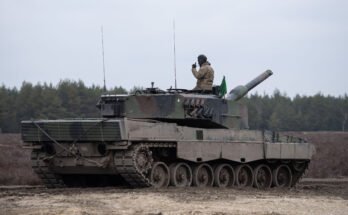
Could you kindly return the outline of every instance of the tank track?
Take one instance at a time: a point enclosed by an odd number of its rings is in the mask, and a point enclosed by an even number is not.
[[[62,179],[59,175],[53,173],[49,168],[49,164],[48,162],[44,160],[46,154],[38,150],[33,150],[31,154],[31,165],[33,170],[41,180],[43,183],[47,188],[61,188],[66,187],[66,186]]]
[[[114,161],[116,168],[116,170],[128,184],[135,188],[146,187],[150,187],[151,185],[148,175],[140,172],[136,165],[136,150],[141,147],[156,148],[166,148],[170,147],[172,148],[176,147],[176,144],[172,143],[140,143],[131,147],[127,150],[121,151],[117,151],[115,152]]]
[[[150,149],[159,148],[175,148],[177,144],[173,143],[138,143],[132,145],[129,149],[123,150],[115,151],[114,158],[114,163],[116,172],[133,188],[150,187],[151,183],[149,179],[149,172],[141,172],[136,164],[136,151],[142,147],[146,147]],[[37,174],[47,188],[63,188],[68,186],[64,182],[62,177],[58,174],[56,174],[49,169],[49,162],[44,158],[46,157],[45,153],[39,150],[33,150],[31,154],[31,163],[33,171]],[[296,171],[292,168],[290,164],[286,164],[292,169],[293,179],[291,185],[292,187],[297,186],[296,185],[305,174],[309,166],[309,162],[307,162],[305,168],[301,171]]]

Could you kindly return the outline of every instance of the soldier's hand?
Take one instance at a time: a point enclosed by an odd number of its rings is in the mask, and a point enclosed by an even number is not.
[[[192,66],[192,68],[196,68],[196,64],[195,62]]]

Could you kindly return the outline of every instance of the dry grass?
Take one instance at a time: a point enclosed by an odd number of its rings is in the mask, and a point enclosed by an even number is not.
[[[348,176],[348,132],[285,132],[287,133],[296,136],[304,138],[309,142],[313,143],[316,149],[316,153],[313,157],[308,172],[307,177],[322,178],[333,177]]]
[[[23,149],[21,146],[22,142],[19,134],[0,134],[0,185],[34,185],[41,184],[40,180],[34,173],[31,168],[30,161],[30,150]]]

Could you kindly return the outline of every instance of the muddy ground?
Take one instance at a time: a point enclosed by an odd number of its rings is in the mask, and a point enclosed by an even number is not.
[[[151,188],[141,189],[129,189],[121,187],[97,188],[78,188],[48,189],[41,187],[14,187],[6,186],[0,187],[0,214],[84,214],[197,214],[202,214],[265,215],[276,215],[285,214],[290,215],[313,214],[317,215],[340,214],[348,214],[348,178],[343,178],[339,179],[305,179],[293,189],[272,189],[265,191],[261,191],[253,188],[245,189],[234,188],[228,189],[219,189],[215,188],[203,189],[194,188],[182,189],[172,188],[157,190]]]

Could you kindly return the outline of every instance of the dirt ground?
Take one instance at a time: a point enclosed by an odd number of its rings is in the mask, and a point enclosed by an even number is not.
[[[282,214],[292,215],[313,214],[317,215],[340,214],[348,214],[348,178],[342,178],[340,179],[304,179],[296,188],[288,189],[271,189],[267,191],[263,191],[252,188],[244,189],[233,188],[229,189],[220,189],[216,188],[202,189],[194,188],[182,189],[172,188],[157,190],[151,188],[141,189],[132,189],[109,187],[111,188],[78,188],[48,189],[41,187],[14,187],[6,186],[0,187],[0,214],[79,214],[83,215],[92,214],[208,214],[259,215],[278,215]]]

